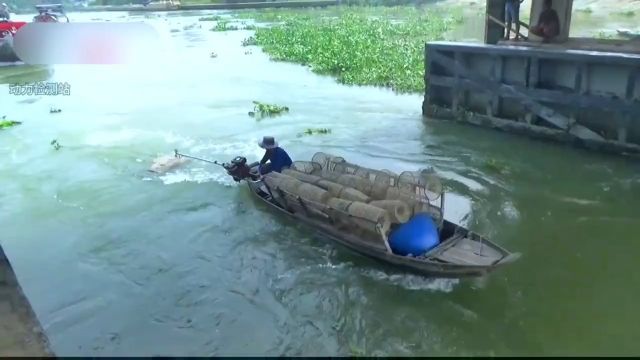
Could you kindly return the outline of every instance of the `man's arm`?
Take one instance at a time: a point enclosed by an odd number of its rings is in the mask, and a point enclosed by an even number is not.
[[[266,151],[263,157],[260,162],[261,165],[265,164],[269,159],[268,155],[268,151],[267,153]]]

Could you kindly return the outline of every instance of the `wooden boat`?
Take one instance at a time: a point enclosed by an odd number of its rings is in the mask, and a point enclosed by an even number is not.
[[[0,62],[18,62],[20,60],[14,50],[14,37],[18,30],[27,24],[27,22],[19,21],[4,21],[0,23]],[[39,14],[33,18],[33,22],[60,22],[63,17],[69,23],[69,19],[65,13],[61,4],[48,4],[44,5],[36,5],[35,7]]]
[[[322,234],[326,238],[345,246],[358,253],[404,270],[432,277],[458,278],[463,277],[475,277],[484,275],[519,258],[520,254],[512,253],[483,237],[449,221],[442,219],[439,233],[441,241],[436,247],[419,257],[402,256],[392,253],[388,245],[386,234],[382,234],[378,237],[372,236],[357,236],[341,230],[329,217],[323,219],[309,214],[295,212],[291,210],[280,200],[284,198],[281,189],[272,189],[259,177],[257,169],[258,163],[246,164],[246,158],[238,157],[231,162],[222,164],[229,174],[238,182],[243,181],[247,183],[250,190],[255,197],[276,211],[286,215],[306,225]],[[308,207],[304,200],[298,196],[298,200],[304,209]]]

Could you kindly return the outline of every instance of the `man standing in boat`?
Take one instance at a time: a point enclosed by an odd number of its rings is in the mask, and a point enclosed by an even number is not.
[[[264,175],[272,171],[280,173],[283,169],[292,166],[292,161],[286,151],[280,147],[273,137],[266,135],[258,145],[265,150],[265,154],[260,162],[259,169],[260,175]]]

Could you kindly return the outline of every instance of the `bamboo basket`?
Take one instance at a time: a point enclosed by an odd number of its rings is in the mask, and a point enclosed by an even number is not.
[[[347,200],[354,201],[368,202],[370,199],[367,195],[355,189],[346,187],[340,184],[336,183],[326,180],[321,180],[316,184],[320,187],[328,191],[335,197]]]
[[[391,226],[391,220],[387,211],[383,209],[364,203],[335,198],[330,198],[327,203],[329,215],[333,220],[346,227],[350,232],[357,233],[357,230],[362,230],[374,234],[378,234],[377,226],[379,225],[381,230],[386,234],[389,230]]]
[[[264,176],[264,180],[271,189],[275,189],[279,188],[293,194],[297,194],[297,189],[304,183],[297,179],[287,175],[275,172],[271,172]]]
[[[318,176],[306,173],[293,169],[284,169],[281,173],[290,176],[304,182],[316,185],[322,178]]]
[[[302,183],[297,189],[296,195],[300,196],[302,199],[311,201],[322,205],[326,204],[328,200],[332,197],[329,192],[315,185],[306,183]]]
[[[417,213],[424,212],[428,212],[429,208],[428,203],[426,199],[420,199],[417,195],[407,191],[393,187],[388,187],[385,199],[388,200],[398,200],[406,203],[411,211],[411,216]]]
[[[296,161],[291,164],[291,169],[304,173],[309,174],[317,174],[321,172],[322,168],[321,164],[311,161]]]
[[[404,202],[399,200],[382,200],[378,201],[372,201],[368,204],[388,211],[390,218],[392,223],[404,223],[408,221],[411,216],[411,212],[408,205]]]
[[[353,188],[367,195],[371,195],[372,191],[373,184],[366,179],[356,176],[357,175],[342,174],[337,177],[335,181],[336,182],[345,186]]]

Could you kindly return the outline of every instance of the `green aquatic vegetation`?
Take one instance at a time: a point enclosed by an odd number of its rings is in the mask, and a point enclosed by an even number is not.
[[[197,20],[202,21],[218,21],[222,19],[222,17],[218,15],[214,15],[214,16],[201,17]]]
[[[58,108],[50,108],[50,113],[58,113],[62,112],[62,110]]]
[[[55,138],[54,140],[52,140],[50,144],[55,150],[58,150],[63,147],[62,146]]]
[[[298,137],[301,137],[307,135],[318,135],[329,134],[331,133],[331,129],[325,128],[319,128],[315,129],[311,128],[307,128],[304,132],[298,134]]]
[[[250,24],[248,25],[244,25],[242,29],[245,30],[255,30],[257,29],[256,25]]]
[[[257,29],[255,35],[256,41],[273,60],[294,62],[309,66],[315,73],[333,75],[341,83],[351,85],[368,85],[388,87],[398,92],[423,92],[425,88],[424,79],[424,42],[444,39],[444,34],[455,27],[462,19],[457,13],[447,15],[432,11],[414,14],[401,12],[397,9],[378,11],[377,17],[372,17],[370,13],[355,8],[350,10],[344,10],[336,17],[325,17],[301,14],[295,15],[282,15],[285,23]],[[403,18],[399,20],[392,20],[393,16],[384,16],[389,13],[393,15],[395,11]]]
[[[575,11],[579,12],[589,14],[593,13],[593,10],[589,7],[587,7],[582,9],[578,9]]]
[[[181,31],[178,29],[171,29],[170,32],[172,33],[176,33]]]
[[[507,165],[495,159],[492,158],[485,161],[484,166],[487,170],[497,173],[502,174],[507,174],[509,170]]]
[[[625,11],[623,12],[619,12],[615,14],[617,15],[627,17],[633,17],[635,16],[635,12],[633,11]]]
[[[243,45],[241,46],[247,47],[245,46],[250,46],[257,45],[257,43],[255,37],[251,36],[250,37],[243,39],[241,44]]]
[[[253,111],[249,112],[248,115],[256,118],[269,117],[279,115],[288,112],[289,108],[285,106],[281,106],[272,104],[262,103],[257,101],[253,101],[254,107]]]
[[[2,116],[2,117],[0,120],[0,129],[6,129],[22,124],[22,122],[9,120],[6,120],[6,116]]]
[[[238,26],[233,25],[229,25],[229,21],[222,20],[217,22],[215,26],[210,30],[213,31],[230,31],[239,30]]]
[[[196,23],[191,23],[193,24],[185,25],[183,28],[183,30],[191,30],[197,27],[197,28],[201,28],[201,25]]]

